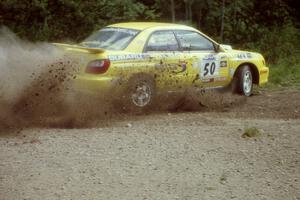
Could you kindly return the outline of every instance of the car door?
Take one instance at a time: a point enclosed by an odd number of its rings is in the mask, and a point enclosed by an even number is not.
[[[157,87],[170,91],[173,90],[177,90],[183,88],[183,83],[187,74],[187,67],[186,63],[182,60],[182,53],[179,51],[180,47],[178,42],[173,31],[171,30],[159,30],[161,31],[156,31],[151,34],[148,39],[145,46],[144,52],[151,57],[151,64],[155,66],[155,74],[157,83]]]
[[[186,60],[191,60],[193,66],[188,76],[194,76],[194,84],[200,87],[205,87],[203,88],[211,87],[215,87],[224,86],[228,84],[228,66],[227,68],[228,59],[225,52],[217,52],[214,43],[208,39],[203,35],[195,31],[185,30],[176,30],[174,32],[178,41],[183,54]]]

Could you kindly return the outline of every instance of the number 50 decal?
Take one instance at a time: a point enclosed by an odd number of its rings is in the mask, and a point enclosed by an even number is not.
[[[210,62],[212,63],[206,63],[204,67],[204,72],[203,76],[207,76],[208,74],[212,76],[212,74],[213,76],[216,69],[216,65],[215,62]]]
[[[215,77],[219,75],[219,68],[220,63],[217,59],[211,60],[205,60],[203,59],[201,64],[200,73],[200,77],[203,79]]]

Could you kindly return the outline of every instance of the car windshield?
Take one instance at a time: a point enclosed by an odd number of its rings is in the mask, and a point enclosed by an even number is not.
[[[98,31],[93,34],[86,39],[82,42],[79,44],[85,47],[94,48],[101,48],[111,50],[122,50],[128,46],[131,41],[139,32],[138,30],[121,28],[116,28],[113,27],[109,28],[105,28]]]

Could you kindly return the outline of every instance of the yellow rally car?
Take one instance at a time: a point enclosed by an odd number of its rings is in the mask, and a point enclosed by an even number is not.
[[[121,23],[108,26],[100,30],[93,34],[78,45],[55,44],[64,48],[68,53],[72,53],[79,58],[82,68],[75,82],[76,88],[82,91],[97,94],[110,93],[120,91],[124,93],[130,105],[139,109],[145,109],[152,105],[156,95],[160,92],[183,90],[192,86],[198,87],[204,89],[226,87],[233,85],[234,92],[247,96],[252,94],[253,84],[262,85],[268,81],[269,70],[262,55],[258,53],[234,50],[228,45],[223,45],[219,44],[201,32],[191,27],[183,25],[164,23],[151,23],[135,22],[133,23]]]

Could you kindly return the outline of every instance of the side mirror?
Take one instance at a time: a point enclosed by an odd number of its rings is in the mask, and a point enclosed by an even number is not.
[[[233,49],[231,45],[219,44],[218,47],[219,50],[222,51],[229,51]]]

